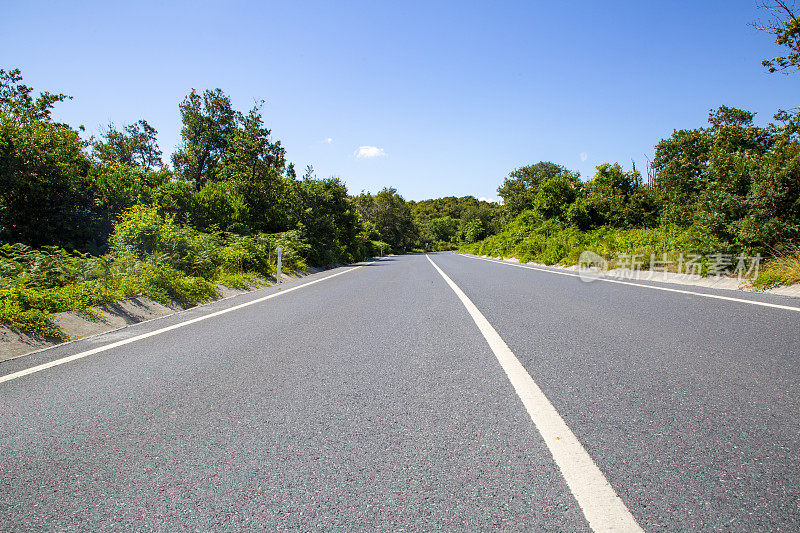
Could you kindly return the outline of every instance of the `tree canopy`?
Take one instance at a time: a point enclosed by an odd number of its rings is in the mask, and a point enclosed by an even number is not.
[[[755,27],[774,36],[776,44],[786,49],[786,55],[763,60],[762,64],[771,72],[783,71],[788,73],[800,69],[800,14],[794,2],[789,2],[785,0],[760,1],[758,5],[767,16],[766,20],[754,23]]]
[[[569,172],[565,167],[548,161],[540,161],[540,162],[515,169],[509,175],[498,189],[498,194],[503,200],[504,206],[511,217],[515,216],[524,210],[533,208],[537,191],[544,181]]]

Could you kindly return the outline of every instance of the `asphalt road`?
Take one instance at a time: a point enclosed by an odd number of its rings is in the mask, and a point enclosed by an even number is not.
[[[451,254],[398,256],[326,272],[121,330],[79,341],[0,364],[0,413],[0,530],[104,531],[109,530],[463,530],[590,531],[580,480],[568,479],[544,430],[535,425],[493,346],[430,259],[463,291],[535,382],[639,526],[646,531],[799,531],[800,520],[800,312],[634,286],[596,282]],[[800,307],[798,299],[698,289],[694,292]],[[98,352],[22,376],[17,373],[98,348]]]

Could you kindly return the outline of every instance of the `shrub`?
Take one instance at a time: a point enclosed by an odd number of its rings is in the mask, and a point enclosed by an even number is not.
[[[785,252],[770,259],[759,271],[758,275],[752,282],[753,286],[760,290],[766,290],[781,285],[788,285],[800,283],[800,247],[795,246],[793,250]]]
[[[565,224],[553,219],[544,220],[533,211],[525,211],[510,223],[498,234],[476,243],[462,246],[458,251],[482,255],[510,257],[514,256],[523,262],[536,262],[552,265],[556,264],[569,265],[577,264],[581,251],[591,250],[610,260],[622,254],[636,254],[641,256],[644,267],[648,267],[651,255],[659,257],[666,253],[676,258],[680,252],[706,254],[724,250],[718,242],[702,240],[697,227],[684,228],[668,224],[657,228],[641,228],[627,229],[604,226],[590,231],[582,231],[577,227]]]
[[[246,290],[263,286],[268,283],[263,278],[259,278],[255,273],[238,273],[234,274],[228,273],[221,273],[215,282],[230,288]]]
[[[201,277],[185,275],[169,265],[156,259],[148,261],[140,262],[120,280],[120,292],[126,297],[144,295],[165,305],[172,305],[176,303],[186,306],[196,305],[220,294],[214,283]]]

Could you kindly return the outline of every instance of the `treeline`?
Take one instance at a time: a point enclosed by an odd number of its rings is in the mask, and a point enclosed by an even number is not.
[[[771,259],[755,281],[758,286],[800,282],[800,111],[796,108],[774,114],[774,122],[762,127],[755,125],[753,112],[722,106],[710,112],[707,126],[677,130],[657,143],[653,161],[648,164],[646,181],[635,167],[625,171],[618,163],[600,165],[589,181],[583,181],[578,174],[552,162],[542,162],[514,170],[499,188],[509,222],[497,235],[462,248],[466,252],[511,256],[553,264],[575,264],[581,251],[590,249],[612,261],[617,254],[640,257],[645,268],[656,257],[682,260],[684,251],[702,257],[704,271],[712,254],[717,265],[747,256],[766,256]],[[794,6],[781,1],[758,2],[758,8],[768,17],[752,26],[772,36],[786,55],[764,60],[761,64],[771,72],[797,72],[800,68],[800,20]]]
[[[270,130],[264,126],[259,105],[245,113],[234,109],[229,98],[220,90],[190,93],[181,104],[181,144],[172,157],[172,169],[163,163],[154,128],[144,120],[119,128],[112,124],[98,136],[84,142],[79,131],[51,119],[52,106],[67,96],[44,93],[34,97],[32,89],[21,83],[20,71],[0,72],[0,166],[0,239],[7,243],[23,243],[37,248],[46,245],[95,254],[107,253],[115,224],[136,205],[152,206],[160,216],[201,232],[255,236],[297,230],[300,240],[309,245],[309,261],[320,264],[362,258],[372,253],[342,181],[335,179],[315,179],[310,174],[297,179],[293,165],[287,163],[281,142],[271,139]]]
[[[798,114],[776,114],[777,123],[762,128],[754,125],[754,113],[723,106],[709,114],[709,126],[688,130],[678,130],[657,144],[647,183],[636,168],[626,171],[617,163],[600,165],[592,178],[584,183],[577,173],[550,162],[542,162],[514,170],[498,190],[509,213],[514,217],[527,209],[543,220],[552,219],[585,231],[601,227],[626,228],[650,228],[671,224],[694,229],[700,240],[711,248],[765,253],[785,246],[800,238],[800,146],[798,142]]]
[[[514,170],[498,190],[511,221],[499,234],[463,249],[474,253],[513,256],[549,264],[575,264],[582,249],[591,249],[611,259],[616,254],[639,254],[646,268],[652,257],[674,256],[681,252],[722,256],[729,260],[738,255],[785,257],[795,255],[800,235],[800,113],[781,112],[775,115],[775,122],[763,127],[754,124],[755,113],[723,106],[709,113],[708,125],[698,128],[677,130],[669,137],[658,142],[645,181],[636,167],[626,170],[616,163],[599,165],[594,176],[584,183],[577,173],[550,162],[541,162]]]
[[[480,240],[499,231],[502,225],[505,212],[500,204],[476,199],[470,195],[465,197],[447,197],[417,202],[409,202],[415,226],[420,230],[420,241],[430,249],[448,249],[454,244],[469,244]]]
[[[277,247],[283,250],[283,265],[287,270],[357,261],[382,253],[455,248],[457,244],[477,241],[498,228],[498,206],[467,197],[408,203],[394,188],[351,196],[340,178],[317,178],[309,165],[299,178],[292,163],[287,161],[284,148],[264,124],[260,104],[245,112],[236,109],[222,90],[191,91],[179,105],[181,117],[181,143],[167,164],[157,143],[157,131],[145,120],[118,127],[112,123],[98,136],[82,139],[83,130],[53,120],[52,108],[69,97],[63,94],[38,93],[23,83],[19,69],[0,72],[0,323],[32,332],[56,336],[61,334],[50,318],[53,312],[72,310],[92,316],[92,306],[142,294],[167,304],[192,305],[218,294],[217,284],[239,287],[252,286],[275,274]]]
[[[171,166],[164,163],[156,139],[157,131],[144,120],[120,127],[111,124],[103,133],[85,142],[74,128],[51,120],[53,106],[69,97],[45,92],[35,96],[33,89],[23,84],[19,70],[0,71],[0,241],[39,247],[47,245],[99,255],[109,251],[111,235],[118,220],[136,205],[152,206],[160,216],[202,232],[254,236],[294,231],[307,248],[307,260],[313,264],[329,264],[363,259],[376,253],[374,242],[398,251],[476,241],[496,228],[494,206],[470,197],[408,203],[391,187],[374,195],[365,192],[352,198],[340,178],[316,178],[310,166],[299,179],[293,164],[287,162],[284,149],[264,124],[259,104],[246,112],[235,110],[229,98],[220,90],[193,91],[179,104],[182,124],[180,145],[171,158]]]

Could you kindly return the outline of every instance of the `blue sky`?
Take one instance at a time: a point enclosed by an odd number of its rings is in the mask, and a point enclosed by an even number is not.
[[[29,86],[72,95],[75,99],[58,107],[55,118],[97,133],[109,122],[128,123],[144,118],[157,129],[162,150],[171,154],[179,142],[179,103],[190,89],[222,88],[241,110],[264,98],[264,119],[300,171],[311,163],[319,176],[341,176],[352,193],[394,186],[410,200],[452,195],[497,198],[496,189],[511,169],[541,160],[552,160],[591,178],[597,164],[618,161],[628,168],[634,159],[642,170],[656,143],[674,129],[703,126],[709,109],[724,104],[758,112],[757,121],[766,124],[777,109],[798,106],[800,75],[768,74],[759,62],[780,52],[770,38],[747,25],[760,16],[753,1],[584,2],[343,2],[17,2],[4,6],[0,29],[0,68],[20,67]]]

